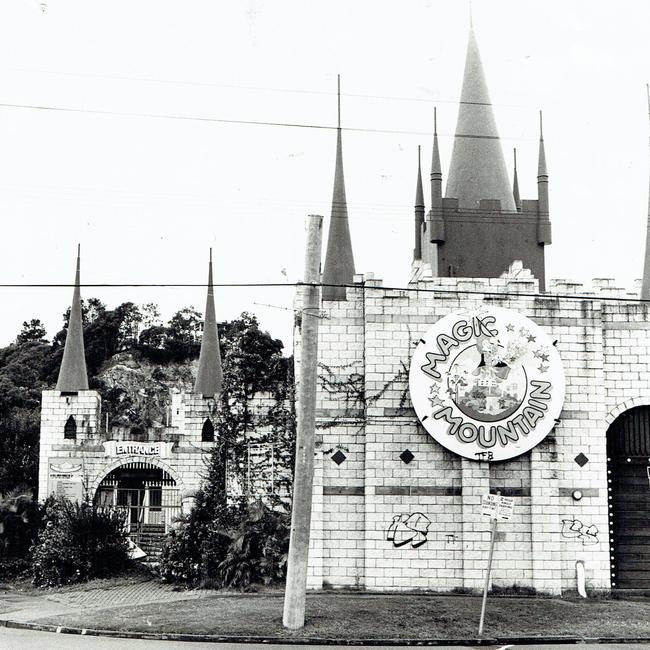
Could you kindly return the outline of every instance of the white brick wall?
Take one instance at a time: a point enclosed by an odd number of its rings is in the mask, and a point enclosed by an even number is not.
[[[499,525],[492,578],[493,584],[529,586],[551,594],[575,588],[575,562],[585,562],[588,586],[606,589],[610,586],[606,452],[606,431],[621,404],[650,403],[650,314],[645,304],[599,300],[599,296],[627,295],[607,280],[597,280],[589,287],[565,281],[551,281],[552,293],[541,297],[515,294],[537,292],[536,280],[426,278],[426,267],[411,288],[438,289],[439,293],[383,291],[379,280],[367,280],[365,288],[349,289],[347,301],[323,303],[319,339],[319,359],[340,383],[355,372],[363,378],[365,404],[345,398],[350,389],[320,386],[317,406],[318,440],[309,585],[362,586],[373,589],[428,589],[481,588],[487,557],[490,521],[480,515],[480,497],[490,489],[500,489],[515,498],[515,518]],[[566,397],[559,424],[537,448],[520,458],[493,465],[460,459],[441,447],[420,426],[409,401],[407,370],[415,343],[429,326],[451,311],[484,303],[511,309],[532,318],[557,344],[566,374]],[[394,516],[420,512],[430,520],[426,543],[414,549],[409,543],[396,548],[385,534]],[[598,528],[598,544],[586,546],[561,534],[563,518],[575,518]],[[407,448],[415,455],[407,466],[398,457]],[[331,458],[339,449],[347,456],[338,467]],[[582,468],[573,459],[582,452],[590,461]],[[586,492],[583,500],[575,501],[570,494],[577,488]],[[456,293],[456,289],[484,293]]]

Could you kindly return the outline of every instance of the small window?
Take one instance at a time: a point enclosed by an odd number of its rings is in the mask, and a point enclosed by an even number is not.
[[[77,435],[77,425],[75,419],[71,414],[66,422],[64,429],[64,439],[68,439],[75,440]]]
[[[214,436],[214,426],[210,419],[206,419],[203,425],[202,430],[202,442],[214,442],[215,437]]]

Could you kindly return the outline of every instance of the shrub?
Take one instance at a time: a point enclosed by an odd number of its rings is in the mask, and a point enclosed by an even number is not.
[[[36,544],[32,547],[33,581],[36,586],[50,586],[81,582],[91,578],[115,575],[125,569],[129,563],[127,538],[124,528],[124,514],[109,508],[104,508],[86,503],[80,504],[52,497],[45,502],[43,520]]]
[[[238,527],[228,533],[229,540],[224,559],[217,565],[217,578],[221,586],[233,588],[248,589],[252,584],[259,583],[270,584],[284,579],[289,543],[290,522],[286,513],[280,513],[270,509],[261,501],[257,501],[248,508],[247,516],[241,520]]]
[[[28,566],[29,550],[37,535],[39,519],[39,509],[29,489],[23,490],[17,489],[5,494],[0,494],[0,579],[15,577],[24,573]]]
[[[168,536],[162,555],[160,569],[163,579],[173,582],[182,582],[195,586],[218,588],[235,588],[246,590],[259,583],[268,584],[282,580],[285,576],[289,537],[289,518],[286,513],[273,510],[259,501],[249,504],[244,500],[207,507],[210,501],[201,492],[191,513],[178,521],[177,526]],[[212,514],[209,518],[205,516],[207,510]]]

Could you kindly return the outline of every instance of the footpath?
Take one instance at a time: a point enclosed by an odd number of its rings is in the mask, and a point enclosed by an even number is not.
[[[62,633],[177,641],[217,641],[234,643],[374,645],[486,645],[582,643],[650,643],[650,599],[621,600],[598,598],[588,600],[533,597],[489,597],[484,638],[476,638],[480,597],[467,595],[416,593],[320,592],[308,594],[305,629],[291,632],[282,627],[282,589],[264,590],[256,595],[208,590],[183,590],[145,575],[121,580],[99,581],[52,590],[18,589],[10,585],[0,585],[0,639],[2,626]]]

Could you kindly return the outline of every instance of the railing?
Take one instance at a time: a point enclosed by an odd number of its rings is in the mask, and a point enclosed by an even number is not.
[[[182,509],[180,505],[149,506],[139,505],[115,505],[116,510],[121,511],[125,513],[125,527],[127,532],[134,543],[138,544],[143,535],[149,533],[168,533],[175,519],[181,515]]]

